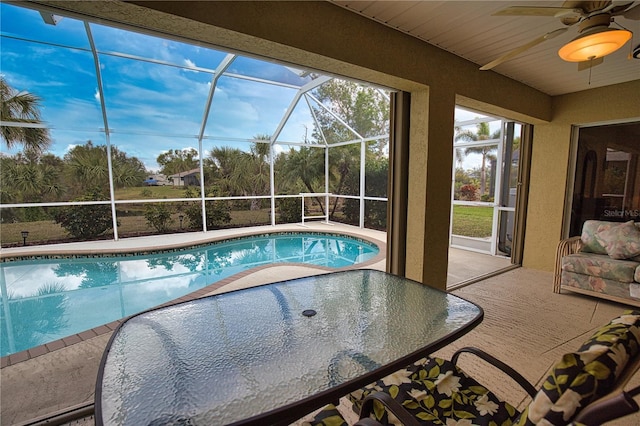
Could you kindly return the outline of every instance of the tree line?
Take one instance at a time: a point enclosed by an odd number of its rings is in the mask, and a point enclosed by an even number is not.
[[[52,142],[47,128],[40,127],[39,98],[33,94],[13,89],[1,77],[2,121],[26,123],[35,127],[2,126],[2,138],[8,148],[21,146],[22,150],[17,154],[0,158],[0,200],[3,204],[98,200],[109,200],[110,195],[107,147],[90,141],[72,148],[61,158],[47,151]],[[364,138],[388,133],[389,102],[373,89],[350,82],[334,80],[319,87],[315,95],[328,109],[314,107],[314,115],[318,121],[307,144],[275,154],[274,163],[276,194],[296,194],[300,192],[325,192],[325,153],[317,146],[355,139],[352,129]],[[156,159],[161,173],[168,176],[199,168],[202,160],[206,196],[222,197],[270,195],[270,158],[272,154],[270,136],[257,134],[246,150],[228,147],[213,147],[201,158],[195,149],[174,149],[160,154]],[[329,189],[335,194],[358,195],[360,191],[360,143],[329,148]],[[365,195],[385,197],[388,162],[385,152],[387,139],[365,143]],[[111,171],[115,190],[141,186],[150,173],[139,159],[111,146]],[[53,219],[61,221],[55,214],[64,208],[35,207],[0,210],[2,222],[17,222]],[[354,207],[354,201],[333,199],[331,207],[318,203],[323,215],[328,207],[332,216],[341,213],[356,224],[359,210]],[[184,188],[185,193],[175,198],[200,196],[200,186]],[[372,211],[376,228],[384,227],[387,215]],[[263,208],[264,200],[254,199],[249,202],[252,210]],[[299,200],[295,200],[296,208],[290,207],[291,212],[299,211]],[[333,114],[339,115],[345,124],[335,120]],[[284,199],[279,207],[284,208],[288,200]],[[197,222],[199,214],[194,214],[192,222]],[[102,212],[111,220],[108,209]]]

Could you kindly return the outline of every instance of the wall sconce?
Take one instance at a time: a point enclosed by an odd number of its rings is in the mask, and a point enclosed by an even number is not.
[[[23,246],[26,246],[26,240],[28,236],[29,232],[30,231],[21,231],[21,235],[23,239]]]
[[[182,231],[183,227],[183,223],[184,215],[181,214],[178,216],[180,224],[180,228]]]
[[[580,35],[562,47],[558,52],[559,56],[564,60],[570,62],[582,62],[591,60],[601,58],[619,49],[632,37],[632,33],[627,30],[609,28],[610,18],[608,14],[594,16],[585,20],[580,26]]]

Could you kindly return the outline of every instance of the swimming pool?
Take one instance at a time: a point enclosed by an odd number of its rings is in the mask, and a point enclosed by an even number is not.
[[[286,232],[266,234],[230,239],[178,250],[131,255],[76,256],[61,258],[54,256],[6,261],[0,262],[0,281],[2,304],[0,311],[1,335],[0,356],[5,356],[41,345],[97,327],[178,298],[240,272],[263,265],[286,262],[316,265],[335,269],[350,266],[370,260],[379,253],[379,248],[373,243],[353,237],[335,234]]]

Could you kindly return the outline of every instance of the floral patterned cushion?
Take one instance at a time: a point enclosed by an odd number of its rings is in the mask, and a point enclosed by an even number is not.
[[[390,375],[349,395],[354,411],[359,412],[365,397],[372,393],[384,391],[398,402],[422,424],[454,424],[457,420],[459,424],[488,425],[511,425],[519,413],[513,406],[500,400],[491,392],[449,361],[435,357],[422,360]],[[371,416],[383,424],[392,425],[401,424],[392,414],[388,413],[378,401],[374,401],[374,409]]]
[[[595,220],[588,220],[584,222],[582,229],[581,240],[583,246],[581,251],[586,252],[600,254],[607,254],[606,249],[599,243],[595,237],[595,233],[611,228],[619,223]]]
[[[636,283],[628,283],[594,276],[575,273],[566,271],[562,271],[561,278],[564,288],[572,287],[589,291],[600,293],[611,296],[619,297],[632,300],[636,300],[640,299],[640,284]]]
[[[625,311],[622,315],[596,331],[589,340],[584,343],[577,352],[566,354],[552,370],[534,399],[523,412],[515,424],[520,425],[544,424],[549,425],[566,425],[578,410],[613,390],[621,373],[632,358],[637,357],[640,349],[640,311]]]
[[[626,259],[631,258],[640,254],[640,230],[635,226],[634,221],[630,221],[611,227],[608,229],[600,229],[596,232],[595,237],[599,244],[604,247],[608,255],[614,259]]]
[[[348,424],[340,413],[335,405],[329,404],[320,411],[310,420],[302,422],[302,426],[348,426]]]
[[[596,277],[617,281],[625,283],[630,283],[634,281],[634,275],[638,266],[637,262],[613,259],[606,255],[590,254],[582,252],[562,257],[562,263],[561,270]]]
[[[603,254],[607,255],[608,254],[605,248],[596,240],[596,233],[605,231],[615,226],[620,225],[620,222],[615,222],[596,220],[588,220],[584,222],[582,229],[581,238],[582,246],[581,251],[590,253]],[[631,258],[640,263],[640,254],[639,254]],[[634,224],[639,231],[640,229],[640,222]]]
[[[347,396],[354,405],[354,411],[359,412],[365,397],[374,392],[384,391],[398,402],[422,424],[451,425],[566,425],[580,409],[611,391],[624,368],[632,358],[637,357],[640,351],[640,311],[625,311],[622,315],[596,331],[589,340],[584,343],[577,352],[566,354],[552,370],[534,399],[522,413],[507,403],[499,400],[496,396],[449,361],[437,358],[421,360]],[[375,401],[372,417],[384,424],[399,425],[398,420],[386,411],[383,405]]]

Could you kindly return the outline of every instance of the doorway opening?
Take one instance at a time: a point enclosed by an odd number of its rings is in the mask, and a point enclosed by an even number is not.
[[[476,276],[492,272],[512,265],[512,257],[517,232],[516,224],[519,189],[522,175],[521,148],[528,134],[525,130],[527,125],[475,111],[457,107],[455,119],[454,146],[454,159],[452,181],[450,233],[450,264],[456,261],[457,250],[463,250],[461,264],[481,264],[482,268],[475,270]],[[474,254],[482,255],[477,259],[469,262],[469,256],[478,257]],[[473,278],[464,276],[463,281]]]

